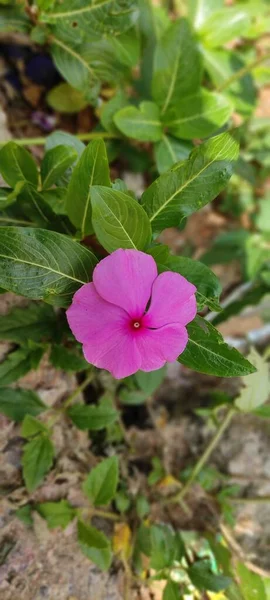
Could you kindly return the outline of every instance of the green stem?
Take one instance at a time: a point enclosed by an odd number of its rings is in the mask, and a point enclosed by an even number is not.
[[[16,225],[22,225],[31,226],[34,224],[29,221],[23,220],[7,217],[3,217],[1,216],[0,218],[0,222],[9,222]]]
[[[108,132],[90,132],[88,133],[78,134],[74,137],[82,141],[88,141],[96,139],[114,139],[118,137],[116,135]],[[24,138],[12,139],[16,144],[24,146],[37,145],[45,145],[47,137],[38,137],[36,138]],[[11,140],[2,140],[0,143],[0,147],[5,144]]]
[[[95,516],[104,518],[109,520],[116,521],[120,521],[122,520],[120,516],[109,511],[105,511],[93,508],[94,509],[90,509],[90,515],[91,517],[95,517]]]
[[[83,382],[74,391],[65,401],[61,407],[57,409],[55,409],[55,413],[52,417],[47,424],[48,428],[52,428],[53,426],[58,420],[66,409],[73,401],[89,384],[92,381],[93,377],[93,370],[91,370],[89,374]]]
[[[268,59],[270,59],[270,52],[269,52],[265,54],[256,59],[237,71],[230,77],[220,85],[217,89],[218,92],[224,91],[227,88],[233,83],[239,79],[243,77],[263,62]]]
[[[237,498],[232,497],[228,500],[230,500],[230,502],[242,504],[247,503],[270,503],[270,496],[258,496],[256,497],[251,497],[241,498],[237,497]]]
[[[169,499],[168,502],[173,503],[181,503],[188,492],[192,484],[199,474],[215,448],[229,424],[236,411],[234,407],[227,411],[225,419],[221,423],[218,428],[216,433],[207,447],[199,460],[196,464],[189,478],[185,484],[182,489]]]

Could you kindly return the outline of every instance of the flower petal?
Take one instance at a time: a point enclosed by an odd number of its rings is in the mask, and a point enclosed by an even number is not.
[[[151,291],[153,283],[157,276],[157,267],[155,261],[151,256],[139,251],[119,249],[98,263],[93,272],[93,281],[97,291],[107,301],[125,309],[132,318],[138,318],[142,316],[145,310],[151,295]]]
[[[167,362],[174,362],[184,350],[188,341],[187,329],[180,324],[170,324],[154,330],[147,329],[143,329],[141,333],[136,338],[136,343],[141,355],[141,365],[140,369],[143,371],[150,371],[159,369]]]
[[[179,274],[172,272],[164,272],[158,276],[153,285],[152,290],[152,295],[150,307],[145,316],[143,321],[145,326],[154,328],[161,327],[170,323],[179,323],[185,325],[194,319],[196,312],[196,301],[195,297],[196,287]]]
[[[106,369],[111,372],[114,377],[118,379],[132,374],[140,368],[141,358],[132,334],[129,329],[129,316],[123,309],[108,302],[99,296],[93,283],[89,283],[82,286],[74,295],[72,304],[67,311],[67,317],[69,325],[76,339],[84,344],[83,349],[86,360],[97,367]]]

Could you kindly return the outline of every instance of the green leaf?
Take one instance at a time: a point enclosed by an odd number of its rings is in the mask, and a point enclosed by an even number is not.
[[[133,24],[136,18],[136,13],[137,3],[133,0],[63,0],[63,2],[59,3],[50,10],[45,12],[40,15],[40,20],[44,22],[57,23],[64,20],[71,27],[78,27],[78,30],[85,30],[88,34],[94,31],[104,34],[120,33],[130,28]]]
[[[60,145],[46,152],[41,164],[41,171],[42,187],[44,190],[48,189],[53,186],[57,181],[74,162],[77,157],[77,152],[70,146],[66,146]]]
[[[30,153],[25,149],[14,142],[10,141],[1,148],[0,153],[0,172],[6,183],[12,187],[15,187],[18,182],[25,181],[31,183],[36,187],[38,183],[38,173],[36,165]]]
[[[187,159],[189,155],[193,148],[192,143],[176,139],[171,136],[167,135],[163,135],[162,140],[157,144],[156,144],[154,149],[156,165],[159,172],[161,174],[169,169],[176,163],[183,160]]]
[[[145,394],[150,395],[154,393],[159,387],[164,379],[166,375],[166,367],[162,367],[162,368],[152,372],[148,372],[138,371],[134,376],[135,379],[138,385]]]
[[[70,522],[74,517],[76,513],[75,511],[66,500],[62,500],[59,502],[46,502],[38,504],[35,507],[41,516],[46,519],[49,529],[52,529],[56,527],[62,527],[64,530]]]
[[[23,473],[23,477],[28,491],[31,492],[40,484],[46,474],[52,466],[54,454],[54,449],[51,440],[43,433],[34,438],[24,446],[23,459],[22,457]]]
[[[119,394],[119,398],[122,404],[129,405],[135,405],[133,406],[144,404],[147,399],[148,395],[144,392],[136,390],[131,390],[131,391],[125,388],[121,390]]]
[[[150,506],[148,501],[146,497],[145,496],[140,494],[140,495],[137,496],[136,503],[136,510],[138,515],[140,519],[143,519],[150,511]]]
[[[25,505],[16,510],[15,514],[18,519],[22,521],[25,525],[29,527],[33,525],[32,511],[32,507],[29,503]]]
[[[71,179],[69,184],[66,205],[67,213],[71,221],[81,232],[82,238],[92,232],[91,209],[92,186],[98,185],[106,186],[110,186],[110,177],[105,142],[101,139],[92,141],[85,149],[79,161],[73,171]]]
[[[174,561],[180,562],[184,554],[184,547],[183,542],[178,532],[176,534],[173,529],[166,525],[155,525],[151,527],[151,568],[158,570],[173,566]]]
[[[100,85],[99,80],[88,56],[85,56],[85,49],[83,45],[78,46],[70,41],[64,41],[54,36],[52,39],[53,43],[51,47],[51,54],[57,68],[66,81],[74,88],[83,93],[86,99],[90,102],[95,102],[99,92]]]
[[[42,196],[45,201],[51,208],[56,215],[66,215],[66,206],[67,188],[63,187],[56,187],[42,192]]]
[[[242,298],[231,303],[225,308],[212,320],[212,324],[216,326],[220,323],[228,319],[232,316],[239,314],[246,306],[253,306],[257,305],[266,294],[269,293],[269,287],[263,283],[259,282],[254,282],[254,286],[249,289],[244,294]]]
[[[176,137],[184,139],[204,138],[210,135],[226,123],[233,111],[233,105],[225,96],[203,89],[195,95],[184,97],[178,101],[177,105],[173,106],[167,111],[165,119],[165,124],[170,132]]]
[[[24,343],[26,339],[38,342],[47,340],[55,336],[57,324],[57,319],[52,307],[43,304],[33,303],[28,303],[27,307],[21,308],[14,308],[6,315],[0,316],[0,338],[3,340],[8,340],[20,344]]]
[[[181,600],[179,585],[171,581],[168,581],[164,589],[163,593],[162,600]]]
[[[167,270],[176,272],[183,276],[197,287],[196,297],[198,305],[198,309],[201,310],[204,306],[208,306],[212,310],[219,310],[219,299],[222,289],[220,282],[213,272],[201,262],[182,256],[173,256],[169,254],[169,249],[164,246],[155,246],[148,251],[157,262],[159,272],[163,272]]]
[[[101,404],[97,406],[93,405],[76,404],[67,410],[67,414],[73,422],[79,429],[86,430],[97,431],[105,428],[112,424],[117,420],[118,416],[118,412],[114,408],[110,407],[106,407]]]
[[[213,83],[217,88],[221,87],[232,77],[243,68],[247,64],[242,55],[230,50],[212,50],[203,48],[204,65]],[[256,102],[256,88],[252,77],[250,73],[246,73],[243,77],[232,80],[232,83],[226,87],[223,94],[229,98],[233,104],[237,112],[246,117],[252,114],[255,108]]]
[[[260,272],[264,265],[268,263],[269,259],[269,250],[270,246],[269,241],[270,237],[269,233],[263,234],[259,234],[255,233],[248,236],[246,240],[246,264],[247,274],[250,279],[255,278]]]
[[[93,506],[107,505],[115,496],[119,478],[119,462],[117,457],[113,456],[104,460],[94,467],[83,484],[83,490],[85,494]]]
[[[127,105],[128,101],[126,95],[122,89],[119,89],[115,94],[108,102],[104,102],[101,107],[100,114],[100,120],[103,127],[109,132],[114,134],[118,134],[118,130],[114,122],[114,115],[122,108]]]
[[[20,388],[13,389],[8,387],[0,387],[0,412],[7,416],[9,418],[17,422],[21,422],[27,414],[34,416],[38,415],[48,408],[34,391]]]
[[[239,586],[244,600],[267,600],[265,588],[262,577],[256,573],[250,570],[242,563],[238,561],[236,568],[237,579],[241,581]]]
[[[53,344],[50,355],[50,361],[55,368],[61,369],[67,372],[77,371],[76,372],[82,371],[88,368],[89,364],[85,359],[72,349],[65,348],[63,345],[59,345]]]
[[[94,255],[84,247],[63,235],[53,232],[40,229],[29,228],[1,227],[0,232],[0,286],[9,291],[34,299],[41,299],[58,306],[68,306],[76,290],[82,285],[90,280],[93,269],[97,261]]]
[[[217,11],[208,18],[200,28],[200,36],[204,45],[214,48],[225,44],[235,38],[244,36],[248,29],[250,24],[250,18],[245,8],[235,7],[226,7],[218,11]]]
[[[269,394],[270,384],[269,365],[258,353],[254,347],[250,352],[248,356],[249,359],[258,371],[247,377],[242,378],[245,387],[241,390],[239,395],[235,401],[237,408],[244,412],[250,412],[263,404],[268,400]]]
[[[114,117],[114,121],[118,129],[125,135],[140,141],[149,141],[156,142],[162,138],[162,128],[158,106],[152,102],[146,101],[140,103],[139,107],[131,106],[127,106],[119,110]]]
[[[45,153],[52,149],[60,145],[71,146],[77,153],[79,158],[85,149],[84,143],[75,136],[64,131],[60,130],[56,130],[46,138],[45,147]]]
[[[1,362],[0,367],[0,386],[5,386],[16,381],[27,373],[33,368],[37,368],[40,360],[44,352],[44,347],[36,348],[20,348],[16,350],[9,354],[5,360]]]
[[[184,365],[194,370],[202,373],[224,377],[235,377],[248,375],[256,371],[255,367],[236,350],[225,343],[220,333],[208,322],[198,316],[187,326],[189,338],[187,347],[178,359]]]
[[[23,181],[18,181],[14,189],[1,187],[0,190],[0,211],[4,210],[16,202],[18,196],[24,186],[25,182]]]
[[[232,578],[222,575],[217,575],[211,571],[211,564],[209,560],[199,560],[189,567],[187,571],[190,578],[194,586],[199,590],[207,590],[215,592],[218,592],[227,588],[232,582]]]
[[[188,10],[188,15],[195,29],[199,29],[202,25],[210,15],[223,7],[223,0],[187,0]]]
[[[55,214],[50,206],[46,202],[43,197],[31,184],[25,183],[19,196],[18,203],[23,212],[30,220],[38,225],[38,226],[50,229],[55,229],[66,233],[66,229],[62,219]]]
[[[1,8],[0,19],[0,32],[6,34],[10,32],[28,33],[31,26],[30,20],[26,14],[23,5],[22,7],[16,6],[9,6]]]
[[[153,98],[159,106],[161,110],[161,115],[165,115],[169,107],[178,104],[180,98],[190,95],[196,92],[200,86],[202,74],[201,62],[201,58],[196,39],[186,19],[181,19],[171,24],[157,44],[154,57],[154,69],[152,85],[152,92]]]
[[[66,113],[70,114],[79,112],[86,107],[88,103],[87,101],[81,92],[73,88],[68,83],[62,82],[50,90],[46,97],[47,104],[56,111],[62,113]]]
[[[225,186],[233,171],[233,162],[238,158],[238,145],[231,136],[226,133],[210,139],[193,150],[189,158],[185,161],[178,163],[170,170],[159,177],[144,193],[142,197],[142,204],[149,217],[152,224],[153,231],[160,231],[167,227],[178,226],[184,216],[188,216],[215,198]]]
[[[21,433],[22,437],[26,438],[30,438],[34,436],[39,433],[48,433],[48,429],[42,422],[30,415],[26,415],[24,419],[22,424]]]
[[[81,549],[83,553],[103,571],[108,570],[111,564],[112,558],[112,554],[110,541],[108,539],[104,534],[93,527],[87,525],[80,520],[78,523],[78,541]]]
[[[130,248],[139,250],[143,250],[149,244],[151,237],[151,228],[149,220],[143,208],[127,194],[101,186],[94,186],[91,191],[92,213],[92,223],[97,237],[102,246],[110,253],[119,248]]]

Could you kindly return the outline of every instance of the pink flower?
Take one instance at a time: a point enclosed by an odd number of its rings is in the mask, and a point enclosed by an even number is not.
[[[151,256],[139,251],[119,249],[98,263],[93,272],[93,283],[84,284],[75,294],[71,305],[67,311],[68,323],[76,339],[83,344],[84,355],[87,361],[97,367],[108,370],[117,380],[126,377],[139,370],[150,371],[159,369],[167,362],[175,361],[185,348],[189,339],[185,325],[194,319],[196,313],[195,286],[178,273],[166,272],[158,275],[156,263]]]

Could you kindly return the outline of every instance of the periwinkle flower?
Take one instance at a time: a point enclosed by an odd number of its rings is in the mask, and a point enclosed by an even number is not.
[[[194,319],[196,312],[195,286],[178,273],[168,271],[158,275],[156,264],[153,257],[140,251],[119,249],[98,263],[93,272],[93,282],[83,285],[75,294],[71,305],[67,311],[68,323],[76,339],[83,344],[83,350],[86,360],[97,367],[108,370],[116,379],[124,378],[140,370],[148,372],[159,369],[167,362],[174,362],[185,348],[188,341],[188,335],[185,325]]]

